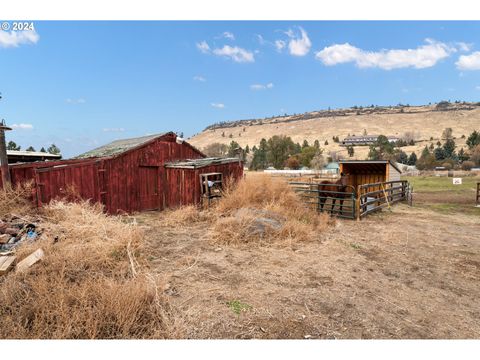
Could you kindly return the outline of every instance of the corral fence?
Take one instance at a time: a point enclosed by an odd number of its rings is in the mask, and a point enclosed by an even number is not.
[[[476,196],[476,206],[479,207],[480,207],[480,182],[477,183]]]
[[[413,190],[408,181],[401,180],[359,185],[357,191],[354,187],[349,185],[345,187],[338,184],[322,184],[311,182],[288,182],[291,187],[300,197],[306,205],[320,212],[327,212],[340,218],[353,219],[360,219],[368,214],[379,210],[385,207],[389,207],[393,204],[402,201],[406,201],[410,206],[412,203],[412,194]]]
[[[353,186],[346,186],[346,191],[342,191],[344,187],[341,185],[334,184],[322,185],[318,183],[310,182],[289,182],[289,184],[295,192],[299,194],[302,201],[310,207],[315,209],[320,212],[328,212],[342,218],[352,219],[356,219],[356,193]]]
[[[377,211],[385,207],[389,207],[396,202],[407,201],[411,206],[412,200],[412,190],[408,181],[404,180],[392,181],[359,185],[358,190],[358,199],[357,204],[358,208],[357,212],[359,219],[372,212]]]

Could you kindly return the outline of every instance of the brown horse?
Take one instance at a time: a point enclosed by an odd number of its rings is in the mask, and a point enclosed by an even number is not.
[[[348,175],[341,173],[340,179],[335,182],[327,181],[322,181],[318,186],[318,210],[322,211],[328,196],[332,199],[331,213],[333,212],[335,205],[337,199],[339,199],[340,205],[340,213],[342,215],[344,198],[348,197],[351,194],[347,191],[348,179]]]

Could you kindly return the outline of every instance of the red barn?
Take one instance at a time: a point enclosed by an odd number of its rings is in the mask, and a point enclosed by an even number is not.
[[[116,141],[88,152],[70,160],[40,162],[9,165],[13,185],[32,180],[34,184],[34,200],[39,207],[53,199],[66,196],[72,188],[82,198],[102,203],[109,213],[130,212],[161,209],[189,204],[195,204],[200,201],[199,178],[200,173],[214,171],[222,173],[225,178],[239,179],[243,174],[243,163],[236,158],[222,159],[208,158],[200,151],[185,141],[178,139],[173,132]],[[194,169],[177,167],[184,162],[190,162],[195,164]],[[194,162],[198,159],[202,159],[201,164]]]

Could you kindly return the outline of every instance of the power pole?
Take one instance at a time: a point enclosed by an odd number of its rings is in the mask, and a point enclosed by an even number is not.
[[[3,189],[11,188],[11,179],[8,164],[8,159],[6,145],[5,135],[5,131],[12,130],[12,128],[7,127],[3,118],[0,124],[0,164],[2,176]]]

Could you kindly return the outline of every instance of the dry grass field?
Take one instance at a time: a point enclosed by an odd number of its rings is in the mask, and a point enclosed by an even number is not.
[[[191,144],[201,149],[212,143],[218,142],[228,144],[233,140],[239,143],[242,147],[258,145],[262,138],[269,138],[274,135],[288,135],[296,142],[302,143],[305,138],[310,144],[317,138],[320,142],[321,147],[327,151],[335,151],[347,157],[346,149],[333,142],[331,137],[338,136],[341,140],[349,134],[362,135],[365,129],[370,134],[378,134],[402,136],[406,131],[413,131],[416,136],[416,144],[402,148],[405,152],[410,153],[414,151],[419,155],[424,146],[431,143],[435,144],[441,137],[443,130],[448,127],[452,128],[457,146],[465,148],[465,139],[461,139],[462,135],[467,136],[475,130],[480,129],[480,107],[476,107],[472,110],[434,111],[434,105],[430,106],[404,108],[403,114],[397,111],[364,113],[357,115],[353,111],[344,116],[319,117],[306,120],[292,121],[288,118],[280,118],[264,121],[260,124],[256,123],[249,126],[242,125],[234,127],[206,130],[188,140]],[[354,159],[366,159],[368,152],[368,146],[356,146]],[[324,145],[326,139],[329,145]],[[226,137],[221,137],[224,132]]]
[[[0,315],[2,322],[0,338],[266,338],[270,339],[417,338],[480,338],[480,288],[478,284],[480,277],[480,208],[473,208],[473,177],[465,186],[454,188],[445,180],[438,178],[411,178],[415,191],[413,208],[402,203],[359,221],[339,220],[304,209],[282,181],[250,172],[237,189],[231,189],[216,207],[206,210],[189,207],[163,212],[147,212],[131,216],[111,217],[84,203],[74,204],[54,203],[40,213],[45,234],[32,245],[20,248],[16,255],[20,257],[39,247],[45,249],[45,259],[25,274],[13,272],[0,278]],[[21,210],[28,216],[24,203],[20,202]]]

